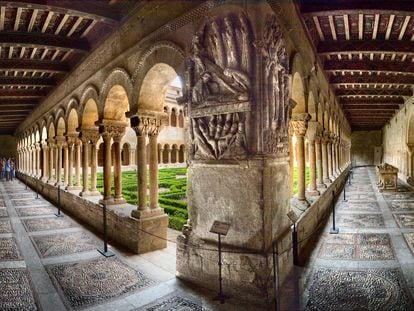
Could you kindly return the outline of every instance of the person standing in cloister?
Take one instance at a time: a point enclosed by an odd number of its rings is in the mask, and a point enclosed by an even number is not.
[[[9,181],[10,179],[10,173],[11,169],[10,164],[10,157],[5,163],[5,167],[6,181]]]

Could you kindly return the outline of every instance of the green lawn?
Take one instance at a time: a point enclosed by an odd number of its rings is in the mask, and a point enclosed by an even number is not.
[[[185,200],[187,183],[186,172],[186,168],[167,168],[159,170],[159,204],[169,216],[169,227],[180,231],[186,222],[188,217],[187,208],[187,204]],[[137,173],[134,171],[127,171],[122,173],[122,194],[128,203],[135,205],[137,205],[138,198],[137,183]],[[103,193],[103,173],[97,173],[97,187],[100,192]],[[112,186],[112,195],[115,189]],[[176,178],[180,176],[185,178]]]

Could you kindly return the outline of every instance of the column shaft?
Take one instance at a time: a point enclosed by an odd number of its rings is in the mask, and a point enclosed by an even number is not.
[[[150,209],[154,209],[158,208],[158,152],[157,139],[158,135],[149,135],[149,163],[150,185]]]

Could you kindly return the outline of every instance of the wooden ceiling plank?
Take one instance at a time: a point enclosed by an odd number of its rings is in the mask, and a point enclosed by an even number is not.
[[[49,11],[47,16],[44,22],[43,26],[41,30],[42,33],[45,33],[54,14],[54,12],[53,11]]]
[[[395,16],[394,14],[391,14],[389,19],[386,32],[385,36],[385,40],[389,40],[392,28],[394,22]]]
[[[5,22],[5,16],[6,8],[3,6],[1,6],[0,11],[0,31],[3,31],[4,30]]]
[[[361,12],[358,16],[358,36],[359,40],[363,40],[364,18],[364,16]]]
[[[10,46],[9,49],[8,58],[11,59],[13,54],[13,46]]]
[[[375,14],[373,30],[372,39],[375,40],[376,40],[378,31],[379,21],[379,14]]]
[[[51,34],[32,33],[10,32],[0,32],[0,45],[5,46],[23,46],[30,47],[47,48],[53,50],[57,48],[64,50],[72,50],[81,53],[85,54],[90,50],[90,46],[88,41],[84,39],[77,38],[73,38],[58,36]]]
[[[18,8],[17,9],[16,16],[15,18],[14,31],[18,31],[19,26],[20,22],[21,15],[22,11],[22,8],[20,7]]]
[[[71,28],[67,35],[69,37],[73,36],[72,35],[76,30],[79,26],[82,21],[83,21],[83,17],[78,17],[74,24]]]
[[[60,51],[58,48],[53,54],[51,58],[52,61],[54,61],[58,55]]]
[[[323,32],[320,25],[319,20],[317,16],[314,16],[313,19],[314,22],[320,39],[322,41],[326,40],[325,39]]]
[[[82,38],[86,37],[93,28],[97,23],[97,21],[96,20],[92,20],[92,21],[83,32],[81,36],[81,38]]]
[[[26,47],[22,46],[24,47],[21,47],[20,54],[19,53],[19,58],[23,58],[24,56]]]
[[[406,31],[408,24],[411,18],[411,16],[406,16],[404,20],[403,25],[402,24],[401,30],[398,37],[398,40],[402,40]]]
[[[335,27],[334,20],[332,15],[331,15],[327,18],[329,19],[329,23],[332,37],[334,41],[337,41],[337,36]]]
[[[346,40],[350,40],[350,33],[349,20],[349,16],[348,14],[344,14],[343,17],[344,21],[344,25],[345,35]]]
[[[37,47],[34,47],[32,50],[31,54],[30,55],[30,59],[33,59],[37,51]]]
[[[28,30],[26,31],[31,32],[32,32],[34,24],[36,20],[38,12],[38,9],[34,9],[32,13],[30,21],[28,26]]]
[[[414,74],[414,62],[406,63],[395,61],[394,62],[388,61],[374,61],[370,62],[355,60],[350,61],[344,60],[340,61],[332,60],[330,61],[328,60],[324,62],[324,70],[330,72],[334,71],[351,72],[383,72],[387,73],[410,74]]]
[[[43,60],[44,60],[44,59],[46,56],[49,50],[46,48],[45,48],[41,55],[40,59]]]
[[[57,28],[56,29],[54,34],[57,35],[59,34],[63,27],[69,17],[69,15],[68,14],[64,14],[64,15]]]
[[[119,22],[121,17],[118,11],[113,9],[114,8],[103,1],[97,5],[97,1],[91,1],[87,0],[79,1],[45,0],[20,0],[18,1],[0,1],[0,6],[5,6],[13,8],[35,9],[41,11],[51,11],[57,14],[64,14],[91,19],[107,24],[108,26],[115,27],[119,26]]]
[[[41,71],[59,73],[66,73],[71,69],[63,63],[59,62],[46,61],[30,60],[13,59],[13,60],[4,59],[0,59],[0,67],[4,70],[10,70],[33,71],[37,71],[35,70]]]

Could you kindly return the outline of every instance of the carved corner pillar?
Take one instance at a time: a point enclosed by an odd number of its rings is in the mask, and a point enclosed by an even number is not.
[[[189,122],[188,174],[189,182],[187,191],[189,220],[178,239],[177,248],[177,272],[179,277],[211,288],[216,278],[216,267],[198,259],[217,255],[212,252],[191,248],[187,245],[217,244],[215,236],[209,231],[215,220],[232,223],[226,238],[227,247],[235,251],[226,258],[245,272],[245,279],[257,280],[248,284],[229,271],[225,281],[236,295],[248,294],[252,296],[263,297],[263,293],[268,290],[267,281],[263,280],[267,265],[265,257],[255,255],[247,257],[236,253],[247,249],[259,251],[270,248],[274,240],[279,240],[289,226],[287,214],[290,210],[289,203],[289,139],[288,130],[291,104],[289,100],[290,87],[289,58],[283,34],[275,16],[271,14],[263,16],[265,22],[252,26],[257,22],[248,17],[260,12],[250,6],[252,15],[236,10],[230,15],[220,9],[216,16],[212,13],[208,22],[204,22],[192,38],[192,49],[186,61],[186,93],[184,97],[187,107]]]

